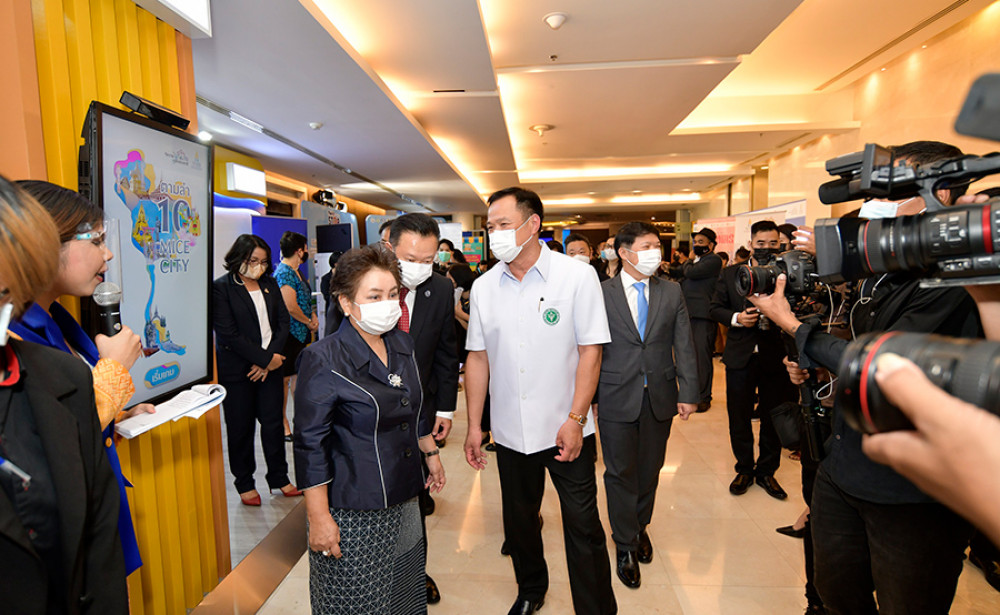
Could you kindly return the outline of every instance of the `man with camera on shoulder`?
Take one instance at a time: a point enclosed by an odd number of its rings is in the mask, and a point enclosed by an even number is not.
[[[846,614],[883,612],[912,614],[949,612],[971,531],[969,524],[890,468],[870,460],[862,450],[862,434],[847,425],[843,406],[838,403],[833,412],[832,431],[814,486],[811,509],[816,585],[828,612]],[[922,288],[920,274],[908,270],[870,276],[862,281],[850,313],[850,325],[853,337],[872,332],[903,332],[928,333],[969,338],[981,335],[975,303],[962,287]],[[772,295],[749,298],[764,316],[796,339],[800,365],[788,368],[794,380],[802,379],[802,369],[821,367],[838,372],[849,343],[827,333],[815,322],[802,323],[794,316],[784,295],[785,279],[781,276]],[[926,166],[963,155],[958,148],[939,142],[918,141],[891,149],[893,160],[916,166]],[[917,196],[896,201],[870,200],[862,206],[859,217],[873,219],[915,215],[925,210],[924,198]],[[934,190],[935,197],[948,207],[966,190],[965,184],[946,190]],[[841,372],[840,389],[854,387]]]

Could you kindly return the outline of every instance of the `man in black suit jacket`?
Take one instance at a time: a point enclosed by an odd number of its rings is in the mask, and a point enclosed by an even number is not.
[[[442,444],[450,432],[457,399],[458,375],[458,352],[455,328],[454,305],[454,286],[446,277],[431,271],[440,238],[438,224],[426,214],[411,213],[395,218],[390,225],[389,243],[399,262],[403,284],[400,290],[400,304],[403,313],[398,326],[413,338],[419,372],[424,391],[424,405],[436,415],[433,434],[437,443]],[[441,600],[435,581],[426,576],[428,602],[432,604]],[[426,489],[422,497],[421,508],[425,515],[433,512],[434,503]]]
[[[758,311],[735,290],[738,270],[747,265],[735,265],[725,269],[719,279],[711,305],[711,315],[718,322],[730,327],[722,360],[726,367],[727,406],[731,444],[737,462],[735,468],[737,475],[730,485],[731,494],[742,495],[754,481],[776,499],[784,499],[788,496],[773,477],[780,463],[781,445],[771,419],[771,410],[782,403],[798,401],[798,390],[790,383],[783,361],[786,353],[780,330],[776,325],[764,330],[760,327]],[[777,227],[773,221],[763,220],[752,224],[751,232],[752,265],[764,264],[779,248],[779,235]],[[759,454],[755,464],[754,457],[754,438],[751,420],[756,395],[760,419]]]
[[[615,239],[615,248],[623,267],[619,275],[601,283],[612,342],[604,344],[598,392],[598,421],[606,471],[604,475],[612,535],[617,548],[617,574],[626,587],[639,587],[641,580],[638,564],[652,561],[652,545],[646,530],[651,518],[660,471],[663,465],[672,419],[679,413],[684,420],[695,410],[698,399],[698,375],[689,319],[680,287],[677,283],[656,278],[662,254],[657,228],[645,222],[630,222],[622,227]]]
[[[711,228],[702,228],[692,237],[692,251],[688,259],[681,268],[683,277],[680,281],[690,318],[697,360],[699,387],[698,412],[708,411],[711,404],[714,366],[712,360],[718,328],[710,313],[710,304],[722,267],[722,260],[714,251],[716,244],[716,234]]]

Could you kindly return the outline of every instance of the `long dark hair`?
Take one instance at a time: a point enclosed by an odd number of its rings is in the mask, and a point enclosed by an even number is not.
[[[261,237],[251,234],[241,234],[234,242],[224,258],[224,268],[231,273],[238,274],[242,264],[249,260],[256,248],[261,248],[266,252],[268,264],[263,275],[271,275],[273,271],[273,266],[270,246]]]

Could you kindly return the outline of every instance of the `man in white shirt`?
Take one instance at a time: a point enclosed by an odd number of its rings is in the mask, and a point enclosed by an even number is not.
[[[547,471],[560,497],[567,563],[575,613],[607,615],[618,611],[612,588],[606,543],[597,508],[595,468],[596,444],[593,424],[587,420],[600,369],[602,345],[611,340],[599,283],[593,267],[542,247],[538,240],[544,207],[536,193],[519,188],[507,188],[490,195],[487,227],[491,249],[501,262],[477,280],[472,286],[465,383],[469,420],[465,449],[468,463],[477,469],[485,468],[480,423],[488,386],[491,398],[491,428],[496,447],[502,494],[504,530],[518,582],[518,597],[509,614],[529,615],[542,606],[548,586],[548,572],[543,553],[539,515]]]

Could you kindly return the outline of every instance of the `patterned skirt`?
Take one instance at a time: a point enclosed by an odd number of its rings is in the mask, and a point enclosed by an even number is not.
[[[421,615],[427,613],[425,578],[425,553],[423,533],[417,497],[403,503],[381,510],[351,510],[331,508],[331,513],[340,529],[340,545],[342,556],[339,560],[310,550],[310,598],[313,615]]]

